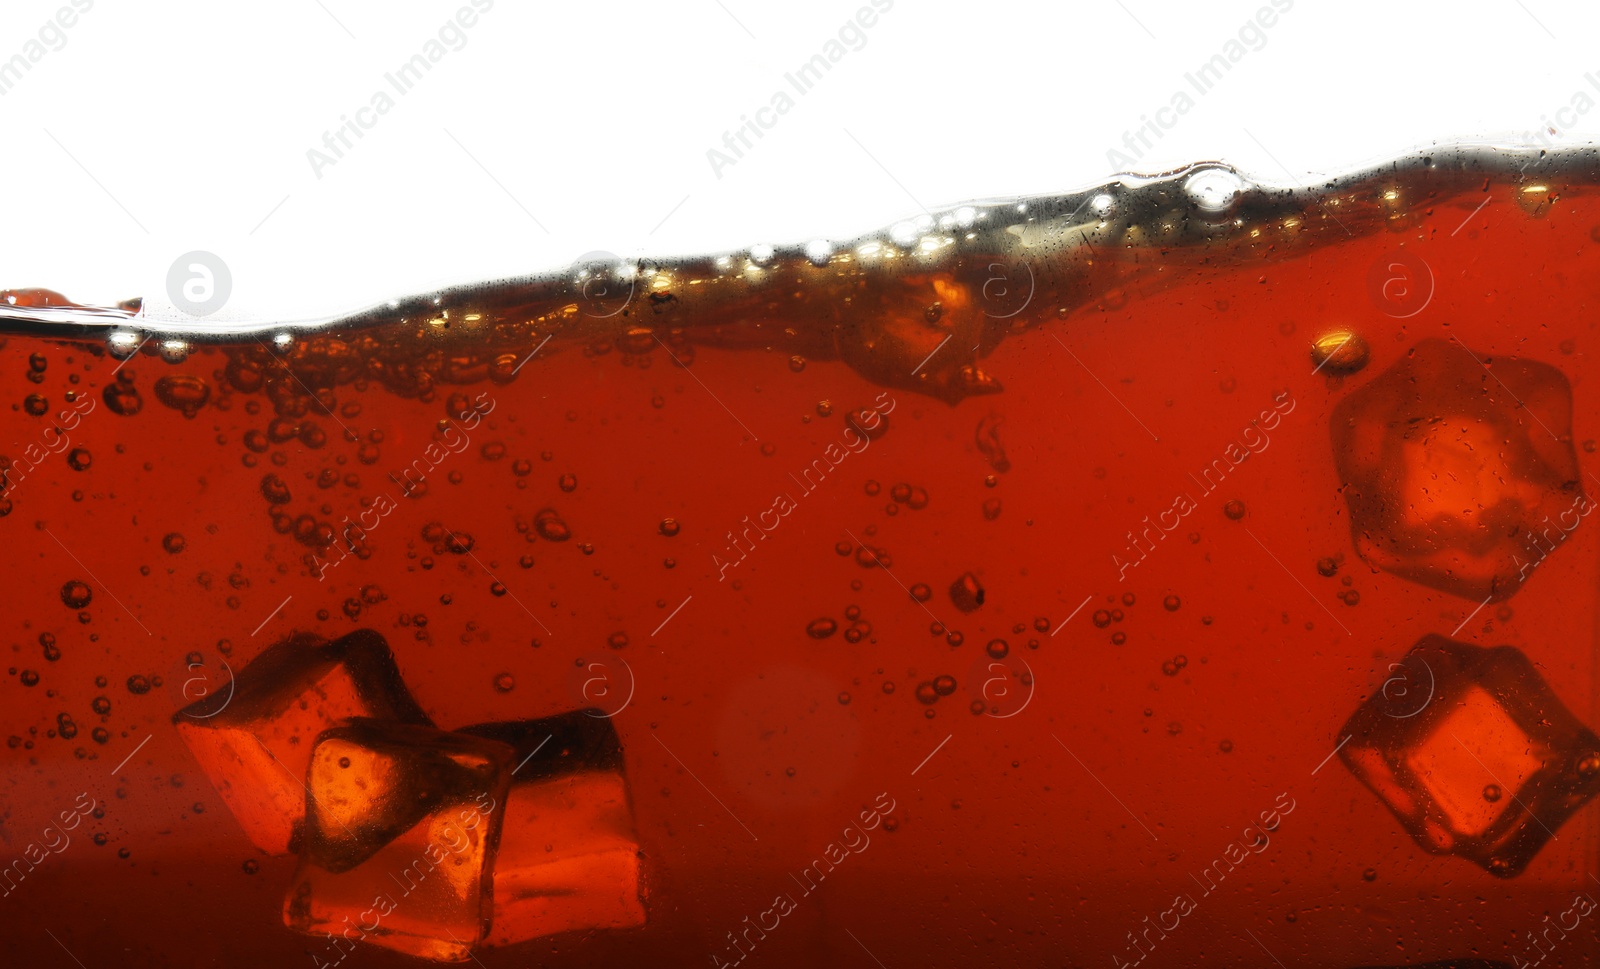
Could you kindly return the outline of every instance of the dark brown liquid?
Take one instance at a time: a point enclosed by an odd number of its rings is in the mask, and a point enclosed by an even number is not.
[[[227,691],[264,649],[298,631],[326,642],[365,628],[385,638],[404,686],[439,730],[600,710],[619,741],[643,912],[516,921],[518,936],[473,948],[482,965],[1371,966],[1470,958],[1594,966],[1600,867],[1596,556],[1594,308],[1600,295],[1600,166],[1586,153],[1543,159],[1462,151],[1351,177],[1315,191],[1185,192],[1193,171],[1060,199],[976,206],[932,225],[818,249],[609,267],[422,296],[314,328],[270,327],[231,337],[185,334],[130,313],[92,318],[44,293],[19,290],[0,364],[9,466],[1,499],[10,676],[1,684],[4,862],[0,922],[18,965],[382,965],[401,963],[374,938],[341,944],[285,927],[285,903],[306,858],[263,851],[172,721],[180,708]],[[603,787],[578,787],[549,831],[592,831]],[[627,871],[595,865],[595,884],[624,884]]]

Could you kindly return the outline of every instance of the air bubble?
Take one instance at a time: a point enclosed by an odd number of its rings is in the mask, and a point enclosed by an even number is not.
[[[1203,212],[1215,214],[1228,210],[1236,201],[1246,185],[1242,178],[1230,170],[1218,168],[1204,169],[1191,176],[1185,181],[1183,189],[1193,204]]]

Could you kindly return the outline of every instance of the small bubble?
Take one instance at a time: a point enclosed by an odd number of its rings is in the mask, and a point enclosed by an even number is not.
[[[1331,557],[1323,557],[1318,559],[1316,564],[1316,568],[1319,574],[1325,577],[1332,577],[1337,574],[1339,568],[1339,564],[1337,560]]]
[[[570,530],[564,520],[553,509],[544,509],[536,515],[534,524],[536,532],[548,541],[561,542],[567,541],[570,537]]]
[[[578,483],[575,474],[568,473],[563,475],[558,479],[558,484],[561,490],[569,493],[575,491]]]
[[[1164,598],[1163,603],[1164,608],[1170,612],[1176,612],[1181,606],[1181,599],[1175,595],[1169,595]]]
[[[658,529],[661,535],[669,537],[676,536],[680,530],[680,524],[675,518],[669,517],[661,520],[658,525]]]
[[[851,701],[852,698],[850,693],[846,692],[840,692],[837,697],[838,702],[842,705],[848,705]]]
[[[20,680],[24,686],[32,687],[38,684],[40,678],[38,672],[31,670],[24,670],[20,675]]]
[[[494,686],[496,690],[502,693],[509,693],[514,689],[516,684],[514,676],[508,672],[500,672],[494,679]]]
[[[255,875],[259,870],[259,863],[253,859],[248,859],[243,862],[241,867],[244,873],[248,875]]]
[[[1482,795],[1485,800],[1491,803],[1498,802],[1502,796],[1502,791],[1498,784],[1490,783],[1483,788]]]
[[[824,639],[834,634],[837,628],[837,623],[831,618],[823,617],[811,621],[806,628],[807,635],[814,639]]]
[[[98,696],[92,701],[91,705],[94,712],[102,716],[107,715],[111,712],[112,707],[111,702],[107,696]]]
[[[1369,882],[1376,881],[1378,873],[1374,868],[1368,868],[1363,871],[1362,875],[1363,879]]]
[[[1236,499],[1232,499],[1225,503],[1223,510],[1225,515],[1230,519],[1236,521],[1242,519],[1246,512],[1246,508],[1243,502]]]
[[[151,684],[148,678],[142,675],[136,674],[127,678],[126,684],[128,691],[136,695],[142,695],[148,693],[151,688]]]
[[[349,757],[340,757],[338,761],[338,766],[341,768],[348,769],[352,763]]]
[[[186,546],[186,539],[182,534],[174,532],[165,535],[162,540],[163,549],[171,554],[177,554],[182,552]]]
[[[932,681],[923,681],[917,685],[915,692],[916,697],[919,702],[926,705],[930,705],[937,702],[939,695]]]
[[[1234,748],[1233,742],[1229,739],[1224,739],[1219,742],[1219,750],[1224,753],[1230,753]]]
[[[617,631],[609,635],[607,641],[609,647],[615,650],[619,650],[625,648],[629,643],[629,638],[625,632]]]
[[[60,594],[61,601],[70,609],[83,609],[92,601],[92,591],[86,583],[78,580],[70,580],[61,587]]]
[[[1365,367],[1370,355],[1370,349],[1365,339],[1352,331],[1338,330],[1323,334],[1315,340],[1311,349],[1311,360],[1315,371],[1335,376],[1344,376],[1356,373]]]
[[[1106,628],[1111,624],[1112,618],[1111,613],[1103,608],[1094,612],[1091,617],[1094,625],[1099,628]]]
[[[997,638],[989,641],[986,647],[986,652],[991,658],[998,659],[1003,659],[1009,654],[1009,645],[1005,639],[1001,638]]]
[[[985,591],[975,576],[968,571],[956,579],[950,587],[950,596],[953,604],[963,612],[972,612],[982,606],[985,600]]]
[[[953,676],[943,675],[936,678],[933,682],[933,686],[936,693],[940,696],[948,696],[954,693],[957,687],[957,681]]]
[[[927,602],[932,596],[932,590],[930,586],[924,583],[916,583],[911,586],[909,591],[913,598],[920,602]]]

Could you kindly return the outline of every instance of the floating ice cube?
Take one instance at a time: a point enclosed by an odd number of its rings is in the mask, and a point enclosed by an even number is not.
[[[1476,357],[1460,344],[1430,339],[1340,403],[1331,418],[1334,454],[1350,513],[1355,548],[1368,563],[1396,575],[1476,601],[1509,598],[1593,508],[1583,491],[1571,438],[1572,397],[1567,378],[1553,366],[1529,360]]]
[[[369,630],[357,630],[329,644],[311,635],[295,635],[269,648],[235,675],[231,693],[212,694],[179,711],[173,718],[177,730],[254,845],[273,855],[294,852],[305,809],[305,780],[314,740],[321,732],[352,717],[364,716],[414,723],[429,721],[406,689],[383,637]]]
[[[1483,648],[1433,635],[1423,638],[1391,672],[1389,679],[1350,717],[1342,732],[1352,738],[1339,751],[1344,762],[1391,810],[1411,836],[1427,851],[1470,858],[1496,876],[1509,877],[1521,872],[1570,815],[1600,790],[1600,740],[1567,710],[1523,654],[1510,646]]]
[[[333,936],[329,944],[346,951],[367,943],[438,961],[464,961],[486,933],[491,872],[515,760],[513,748],[493,740],[416,725],[356,719],[322,733],[311,756],[304,853],[284,905],[284,924],[305,934]]]
[[[498,946],[566,931],[639,926],[646,922],[641,897],[639,853],[624,772],[622,750],[611,722],[596,711],[579,711],[547,719],[477,725],[460,732],[490,738],[512,745],[517,751],[495,867],[492,926],[486,943]]]

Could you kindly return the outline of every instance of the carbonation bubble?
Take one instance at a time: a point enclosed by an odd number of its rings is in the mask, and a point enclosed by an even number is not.
[[[40,394],[30,394],[23,400],[23,410],[31,416],[42,416],[49,410],[48,400]]]
[[[133,416],[142,409],[142,397],[133,382],[134,375],[131,370],[125,370],[118,373],[116,379],[105,387],[102,393],[103,399],[111,411],[121,416]]]
[[[1170,612],[1175,612],[1181,607],[1181,601],[1179,597],[1175,595],[1169,595],[1164,598],[1163,603],[1164,608]]]
[[[814,265],[819,267],[827,265],[833,253],[833,246],[827,240],[815,239],[805,245],[806,258]]]
[[[278,505],[289,503],[291,497],[290,490],[282,478],[275,473],[267,473],[262,479],[259,487],[262,494],[269,504]]]
[[[512,692],[516,685],[514,676],[508,672],[503,672],[494,677],[494,686],[497,691],[504,693]]]
[[[148,678],[142,675],[136,674],[127,678],[126,684],[128,691],[136,695],[142,695],[148,693],[151,688],[151,683]]]
[[[1370,349],[1365,339],[1352,331],[1336,330],[1318,337],[1313,343],[1311,350],[1311,358],[1315,371],[1341,376],[1357,373],[1366,366],[1370,356]]]
[[[78,580],[70,580],[61,587],[60,594],[61,601],[70,609],[81,609],[87,606],[92,600],[92,589],[85,583]]]
[[[169,375],[162,377],[156,381],[154,388],[155,395],[164,405],[181,412],[188,418],[193,418],[206,403],[210,395],[209,385],[200,378],[190,375]]]
[[[669,517],[663,519],[659,522],[658,529],[663,536],[671,537],[677,535],[680,530],[680,523],[674,518]]]
[[[953,676],[947,675],[941,675],[932,682],[936,693],[940,696],[948,696],[954,693],[957,687],[957,681]]]
[[[985,591],[975,576],[970,571],[957,578],[950,587],[950,596],[953,604],[963,612],[972,612],[982,606],[985,600]]]
[[[165,535],[162,540],[163,547],[169,554],[177,554],[182,552],[186,547],[186,538],[180,533],[173,532]]]
[[[68,455],[68,464],[73,470],[80,471],[87,470],[92,464],[92,454],[87,448],[78,447],[72,449]]]
[[[574,474],[568,473],[563,475],[558,479],[558,484],[561,490],[569,493],[575,490],[577,486],[577,479]]]
[[[1243,502],[1234,498],[1225,503],[1223,510],[1225,515],[1232,520],[1239,520],[1243,518],[1246,512],[1246,508]]]
[[[923,681],[917,685],[915,692],[916,697],[918,701],[926,705],[930,705],[936,702],[939,698],[939,694],[932,681]]]
[[[553,509],[544,509],[535,518],[535,529],[538,534],[547,540],[557,542],[567,541],[570,537],[570,530],[562,518]]]
[[[108,697],[102,696],[97,696],[92,702],[92,708],[94,712],[100,715],[108,715],[111,710],[111,702]]]
[[[824,639],[834,634],[837,628],[837,623],[831,618],[823,617],[812,621],[807,625],[806,630],[807,635],[814,639]]]
[[[1235,173],[1226,169],[1212,168],[1197,172],[1185,181],[1183,189],[1193,204],[1203,212],[1214,214],[1224,212],[1233,205],[1245,187],[1245,181]]]

